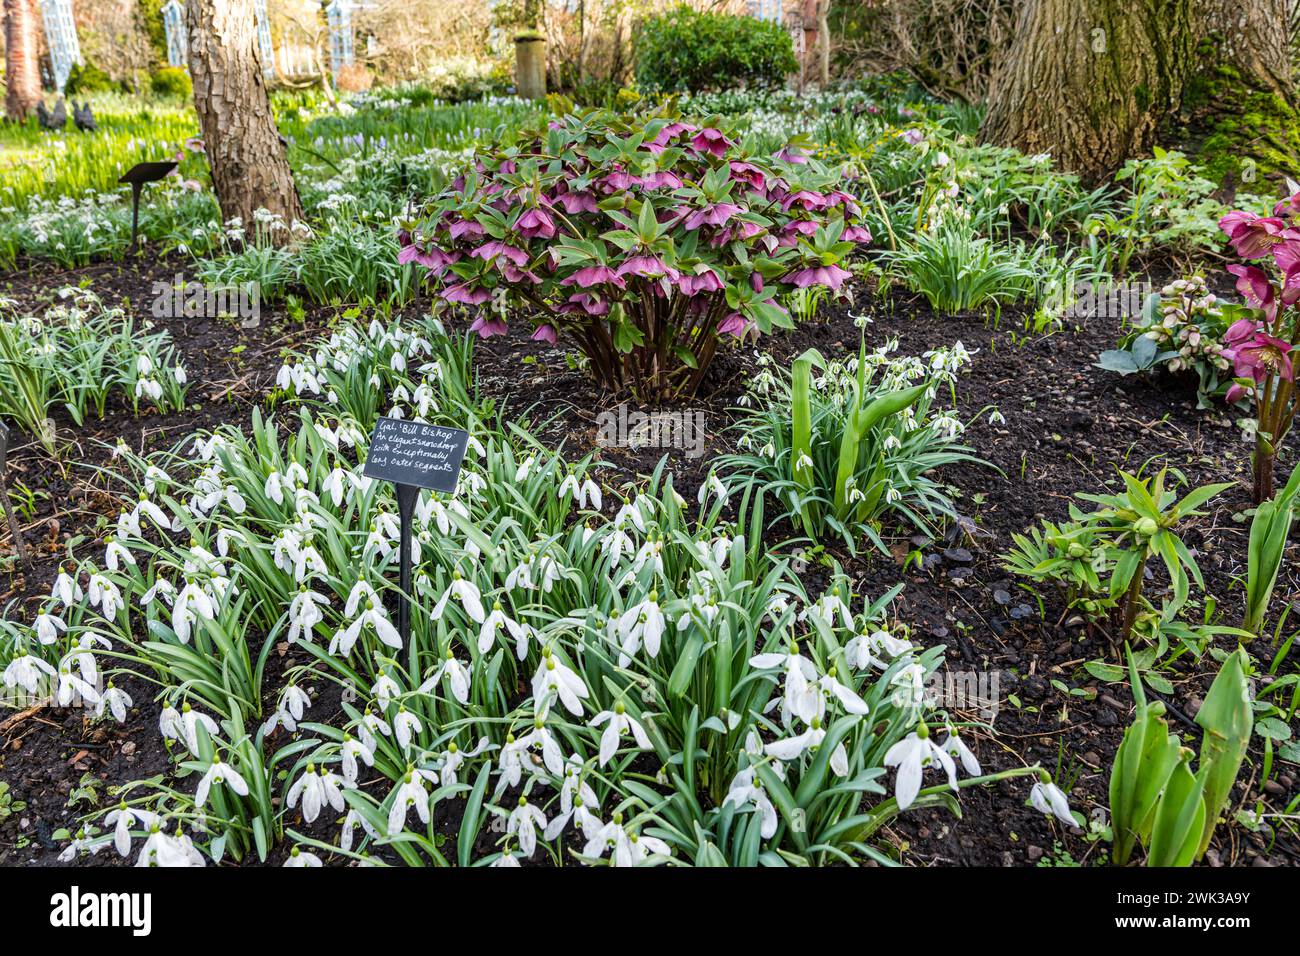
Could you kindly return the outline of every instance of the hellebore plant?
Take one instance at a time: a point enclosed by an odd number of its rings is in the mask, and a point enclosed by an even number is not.
[[[638,399],[653,401],[692,395],[702,379],[721,338],[793,325],[782,299],[800,289],[821,288],[837,293],[851,273],[841,265],[858,244],[870,241],[857,200],[842,188],[844,176],[789,147],[772,156],[749,155],[717,119],[696,125],[662,112],[641,119],[595,110],[566,115],[480,156],[473,167],[427,204],[421,217],[402,225],[400,261],[423,264],[444,301],[483,309],[470,328],[484,337],[506,334],[511,308],[533,324],[533,340],[555,344],[562,333],[577,343],[599,383],[610,389],[629,388]]]
[[[1273,471],[1277,453],[1295,419],[1297,406],[1293,352],[1300,343],[1300,327],[1295,306],[1300,299],[1300,231],[1295,220],[1300,214],[1300,187],[1291,182],[1292,196],[1278,203],[1271,218],[1244,211],[1231,211],[1218,222],[1237,254],[1246,260],[1261,260],[1260,264],[1234,264],[1227,268],[1237,278],[1236,289],[1255,313],[1234,323],[1225,334],[1223,356],[1232,360],[1236,379],[1226,396],[1229,403],[1248,398],[1256,407],[1253,497],[1256,505],[1272,497],[1274,489]]]

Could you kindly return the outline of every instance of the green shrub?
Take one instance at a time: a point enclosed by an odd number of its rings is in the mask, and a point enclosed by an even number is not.
[[[180,98],[187,100],[192,97],[192,82],[188,72],[184,67],[162,67],[152,75],[150,83],[152,91],[155,95]]]
[[[642,26],[636,45],[636,79],[643,88],[662,91],[701,90],[739,85],[770,86],[781,84],[784,76],[797,70],[792,41],[788,33],[777,24],[746,16],[700,13],[683,6],[668,13],[650,18]]]
[[[105,71],[88,62],[84,64],[74,64],[71,68],[65,88],[65,93],[69,96],[112,91],[120,88]]]

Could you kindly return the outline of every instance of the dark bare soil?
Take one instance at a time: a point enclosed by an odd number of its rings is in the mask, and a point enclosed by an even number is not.
[[[1134,470],[1151,458],[1182,470],[1192,487],[1213,481],[1236,481],[1186,532],[1225,625],[1241,617],[1248,523],[1248,448],[1228,413],[1197,410],[1194,389],[1172,378],[1124,379],[1091,366],[1099,352],[1114,345],[1119,320],[1102,318],[1050,336],[1025,335],[1020,313],[1004,308],[998,328],[983,314],[936,316],[924,301],[897,293],[860,296],[855,314],[869,314],[868,345],[898,337],[902,355],[960,340],[976,355],[957,392],[961,414],[974,420],[966,439],[994,468],[962,467],[944,475],[966,520],[937,542],[899,538],[892,554],[831,552],[866,595],[875,596],[902,579],[907,583],[893,610],[922,644],[945,644],[949,671],[997,675],[999,709],[991,731],[967,731],[987,772],[1039,762],[1072,784],[1071,805],[1086,815],[1105,806],[1110,764],[1132,711],[1128,685],[1100,683],[1082,667],[1093,659],[1117,660],[1108,632],[1069,618],[1059,594],[1026,592],[997,560],[1016,534],[1045,518],[1063,519],[1072,494],[1116,486],[1116,467]],[[181,415],[134,418],[123,407],[77,434],[61,419],[70,447],[54,461],[16,434],[9,477],[38,493],[37,509],[22,522],[32,569],[0,563],[0,605],[12,619],[30,620],[69,548],[98,550],[101,531],[118,511],[112,488],[93,468],[111,465],[111,449],[120,439],[137,452],[171,447],[198,429],[245,419],[279,369],[281,350],[316,336],[334,310],[311,309],[303,325],[265,308],[261,327],[251,331],[207,320],[166,321],[192,375],[191,410]],[[596,441],[597,415],[616,408],[621,397],[604,394],[566,363],[564,352],[530,342],[521,324],[506,338],[481,342],[475,355],[481,388],[510,416],[525,416],[571,455],[599,454],[613,483],[648,473],[665,453],[681,493],[690,500],[717,455],[734,450],[734,404],[753,365],[754,345],[720,355],[691,409],[706,414],[705,452],[697,458],[677,449],[601,448]],[[92,808],[67,802],[86,774],[101,782],[100,807],[110,786],[171,770],[156,729],[157,711],[149,684],[126,684],[137,703],[126,726],[84,723],[79,715],[22,713],[0,720],[0,777],[28,808],[0,822],[0,863],[52,863],[58,851],[49,834]],[[963,820],[935,810],[910,814],[886,833],[901,861],[914,865],[1023,865],[1103,861],[1109,845],[1062,827],[1027,806],[1024,779],[962,793]],[[32,271],[0,278],[0,290],[35,309],[60,285],[88,280],[104,299],[148,303],[152,281],[183,271],[181,263],[101,266],[69,273]],[[1293,865],[1300,851],[1296,833],[1220,826],[1209,865]],[[857,349],[860,334],[844,307],[833,307],[819,321],[758,343],[784,363],[812,345],[829,356]],[[1257,784],[1262,752],[1255,750],[1240,776],[1231,806],[1281,814],[1299,793],[1296,765],[1277,760],[1267,788]],[[1163,675],[1173,683],[1172,724],[1195,747],[1201,733],[1190,721],[1218,665],[1185,656]],[[1299,533],[1292,540],[1275,595],[1275,609],[1300,599]],[[919,547],[925,562],[901,572],[907,552]],[[1294,439],[1278,469],[1286,475],[1296,460]],[[1293,650],[1278,674],[1295,672],[1300,654]],[[1275,650],[1263,645],[1252,650],[1266,667]],[[0,556],[13,554],[7,531],[0,533]],[[454,840],[456,820],[450,816],[439,828]],[[989,423],[989,406],[1000,409],[1006,424]],[[779,523],[771,532],[773,547],[787,536]]]

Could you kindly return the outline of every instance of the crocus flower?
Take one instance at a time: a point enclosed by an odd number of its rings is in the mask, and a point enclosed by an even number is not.
[[[527,238],[552,239],[556,233],[555,224],[548,212],[539,208],[532,208],[525,211],[516,222],[515,229],[519,234]]]
[[[1231,211],[1219,220],[1218,226],[1228,237],[1237,254],[1243,258],[1251,259],[1266,256],[1274,245],[1288,239],[1300,239],[1300,232],[1287,226],[1284,220],[1274,217],[1259,217],[1249,211]]]
[[[497,318],[489,318],[481,316],[470,325],[470,332],[477,332],[480,337],[484,339],[508,333],[508,326],[504,320]]]
[[[804,288],[814,285],[823,285],[837,292],[845,280],[851,277],[851,273],[835,265],[804,268],[791,273],[782,280],[800,288]]]

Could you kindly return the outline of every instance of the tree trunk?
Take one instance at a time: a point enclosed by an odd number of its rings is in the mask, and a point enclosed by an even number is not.
[[[1259,90],[1266,90],[1281,97],[1288,103],[1294,105],[1294,88],[1289,67],[1288,40],[1288,0],[1253,0],[1243,3],[1238,0],[1202,0],[1205,4],[1205,28],[1210,35],[1220,38],[1218,54],[1233,65],[1244,82]]]
[[[5,24],[6,115],[10,120],[23,121],[34,110],[41,98],[38,58],[36,16],[31,0],[4,0]]]
[[[831,37],[829,25],[829,12],[832,0],[821,0],[818,4],[817,17],[820,84],[823,90],[828,89],[830,82],[830,57]]]
[[[282,218],[286,226],[304,217],[302,207],[272,111],[257,48],[252,0],[188,0],[185,6],[190,70],[196,110],[199,116],[214,187],[224,218],[240,218],[251,235],[256,210],[263,209]],[[288,228],[278,230],[269,238],[282,243],[291,238]]]
[[[1197,0],[1025,0],[1012,46],[990,89],[988,112],[980,130],[980,141],[1017,148],[1028,154],[1050,153],[1061,167],[1092,183],[1108,177],[1128,158],[1149,150],[1160,118],[1178,107],[1184,79],[1200,34]]]

